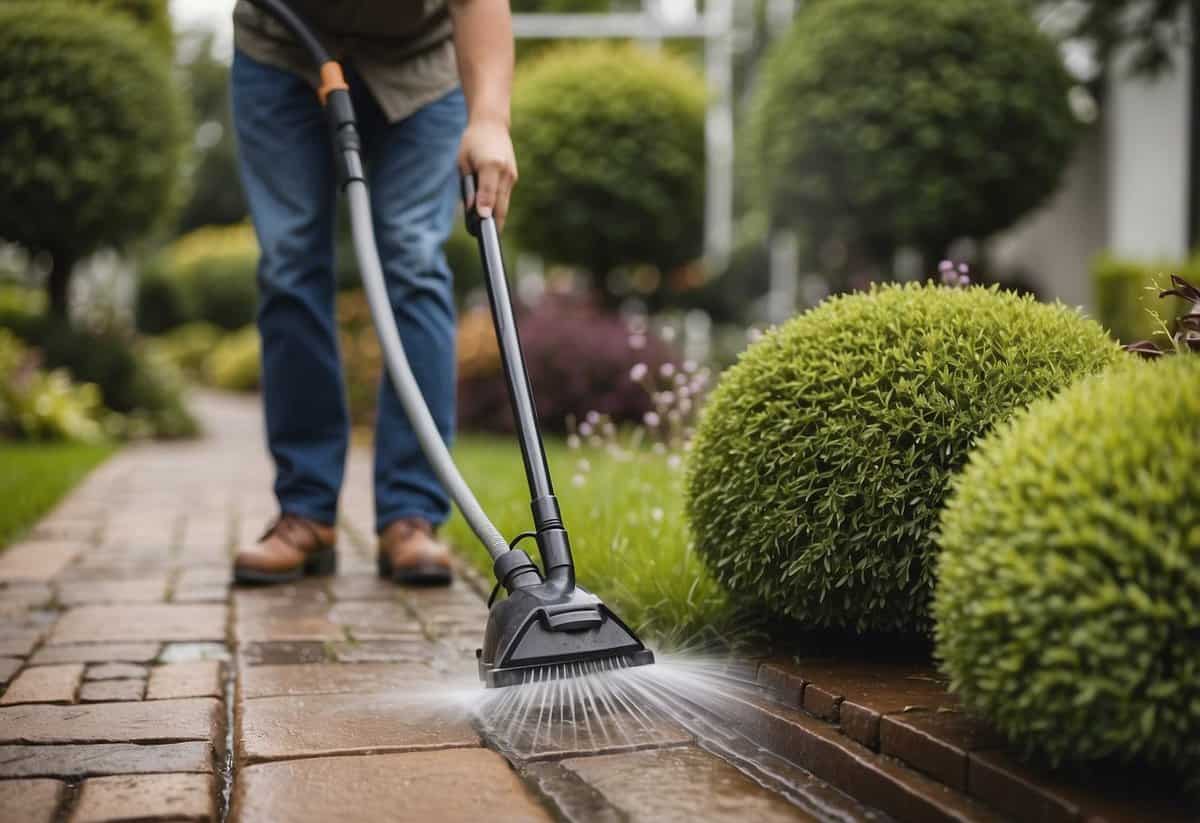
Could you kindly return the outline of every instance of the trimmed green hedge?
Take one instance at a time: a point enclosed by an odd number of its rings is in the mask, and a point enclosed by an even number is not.
[[[139,330],[151,334],[159,334],[189,323],[207,323],[226,330],[238,330],[255,320],[257,305],[256,275],[259,251],[253,229],[248,223],[228,226],[214,226],[198,229],[180,238],[153,261],[142,273],[137,297],[136,316]]]
[[[823,0],[804,4],[789,35],[778,38],[765,64],[751,119],[751,147],[758,193],[768,203],[774,224],[796,227],[815,254],[824,245],[835,244],[851,257],[889,265],[895,248],[910,244],[935,261],[956,237],[984,237],[1011,225],[1054,192],[1079,132],[1066,100],[1071,83],[1054,41],[1040,31],[1023,4],[976,0]]]
[[[513,98],[513,136],[523,174],[513,202],[510,227],[521,247],[555,262],[579,266],[591,272],[600,286],[612,268],[626,264],[651,264],[665,272],[697,258],[702,252],[705,89],[703,78],[683,60],[633,46],[604,44],[572,45],[554,49],[521,65]]]
[[[723,375],[702,416],[687,468],[687,510],[697,547],[717,577],[739,597],[813,627],[888,632],[928,632],[936,550],[933,535],[949,481],[978,437],[1034,399],[1056,392],[1077,378],[1126,357],[1098,324],[1063,306],[1042,304],[995,288],[950,289],[936,285],[875,286],[870,292],[834,297],[766,335]]]
[[[1171,287],[1170,276],[1174,273],[1194,282],[1200,282],[1200,258],[1181,263],[1160,262],[1150,263],[1120,258],[1105,254],[1096,259],[1092,267],[1092,279],[1098,320],[1120,341],[1127,343],[1158,338],[1162,329],[1158,317],[1168,325],[1185,310],[1182,303],[1176,299],[1160,300],[1157,292]]]
[[[1200,789],[1200,533],[1200,357],[1179,356],[1152,363],[1138,361],[1089,379],[996,430],[981,444],[956,482],[941,522],[941,556],[935,608],[938,651],[965,706],[982,714],[1015,742],[1054,760],[1142,759],[1187,777]]]
[[[169,0],[65,0],[73,5],[84,3],[109,12],[125,16],[136,23],[165,54],[174,55],[174,35],[169,8]]]
[[[235,391],[256,391],[261,383],[261,346],[257,327],[249,326],[225,336],[217,343],[204,361],[203,368],[208,383],[219,388]]]

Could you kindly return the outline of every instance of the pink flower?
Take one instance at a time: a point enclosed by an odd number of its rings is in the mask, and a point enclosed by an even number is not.
[[[633,382],[638,383],[642,381],[646,376],[648,372],[648,368],[645,363],[639,362],[632,367],[630,371],[630,378]]]
[[[657,427],[661,421],[660,416],[655,412],[649,411],[644,414],[643,419],[644,424],[651,428]]]

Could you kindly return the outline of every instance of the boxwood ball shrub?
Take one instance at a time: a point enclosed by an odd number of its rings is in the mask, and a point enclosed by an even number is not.
[[[936,550],[933,535],[949,481],[978,437],[1032,400],[1055,392],[1076,379],[1126,356],[1096,323],[1061,305],[1048,305],[994,288],[955,288],[910,284],[877,286],[870,291],[834,297],[762,337],[722,377],[702,417],[688,463],[685,503],[696,545],[715,574],[736,596],[814,628],[848,629],[861,632],[931,633],[930,607]]]
[[[168,4],[159,0],[56,0],[76,5],[81,2],[115,14],[126,16],[137,23],[150,37],[152,41],[168,55],[174,55],[174,34]]]
[[[941,522],[939,575],[935,604],[938,653],[965,705],[986,717],[1013,740],[1054,760],[1140,759],[1197,779],[1200,774],[1200,471],[1200,358],[1186,355],[1149,363],[1137,361],[1089,379],[992,432],[980,445],[955,483]]]
[[[186,119],[179,91],[173,82],[169,59],[129,16],[74,3],[0,2],[0,236],[33,252],[48,254],[54,262],[48,282],[51,311],[64,314],[73,262],[100,248],[122,245],[141,238],[168,217],[177,198]]]
[[[982,237],[1009,226],[1052,194],[1068,161],[1078,128],[1067,102],[1071,83],[1053,41],[1040,32],[1023,4],[973,0],[824,0],[803,5],[789,34],[779,38],[767,59],[751,117],[751,153],[756,183],[777,224],[795,226],[814,246],[832,240],[849,248],[852,257],[887,263],[896,247],[910,244],[936,260],[955,237]]]
[[[257,307],[256,275],[259,251],[253,228],[247,223],[225,226],[207,226],[187,233],[173,243],[143,270],[139,279],[136,312],[138,328],[146,333],[159,334],[189,322],[209,323],[226,330],[237,330],[254,321]]]
[[[553,49],[520,65],[512,106],[513,136],[520,166],[530,172],[521,176],[520,196],[513,199],[510,228],[522,248],[553,261],[589,269],[601,284],[611,269],[623,264],[652,264],[665,272],[698,257],[702,249],[703,216],[705,85],[702,77],[684,60],[630,45],[572,45]]]

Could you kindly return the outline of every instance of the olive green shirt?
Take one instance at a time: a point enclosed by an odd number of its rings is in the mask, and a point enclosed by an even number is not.
[[[391,122],[398,121],[456,88],[459,83],[452,37],[452,24],[446,0],[290,0],[291,7],[307,22],[335,59],[352,64]],[[308,56],[281,24],[247,0],[237,0],[233,15],[236,47],[253,59],[304,75],[316,89],[319,75]]]

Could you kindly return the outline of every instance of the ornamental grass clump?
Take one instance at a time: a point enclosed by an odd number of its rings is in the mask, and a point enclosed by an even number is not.
[[[932,631],[929,613],[936,549],[932,536],[949,481],[978,437],[1025,405],[1125,356],[1099,325],[1062,305],[1048,305],[993,288],[909,284],[876,286],[871,291],[835,297],[767,334],[724,374],[703,414],[687,468],[686,507],[696,545],[714,573],[736,596],[811,627],[901,633]]]
[[[1194,789],[1200,785],[1200,574],[1200,357],[1178,356],[1147,363],[1135,361],[1080,383],[993,432],[974,452],[955,486],[942,518],[935,613],[938,652],[964,705],[991,721],[1014,742],[1053,761],[1140,760],[1190,777]]]

